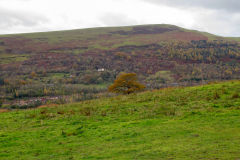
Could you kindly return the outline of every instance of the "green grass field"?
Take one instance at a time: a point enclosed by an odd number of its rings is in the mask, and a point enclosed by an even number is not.
[[[28,110],[6,112],[0,114],[0,159],[3,160],[44,160],[95,159],[134,159],[138,160],[161,159],[197,159],[217,159],[236,160],[240,158],[240,81],[229,81],[227,82],[215,83],[203,86],[180,88],[169,88],[165,89],[109,98],[104,98],[78,103],[63,105],[56,107],[43,108]]]

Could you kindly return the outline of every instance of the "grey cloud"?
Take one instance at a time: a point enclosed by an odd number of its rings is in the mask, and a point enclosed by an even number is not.
[[[199,7],[208,9],[223,10],[230,12],[240,12],[240,1],[238,0],[143,0],[143,1],[157,4],[161,5],[165,5],[175,7],[185,8],[194,7]]]
[[[200,30],[205,31],[219,35],[226,36],[240,36],[240,1],[238,0],[143,0],[143,1],[154,4],[163,6],[163,5],[188,11],[190,14],[191,12],[193,17],[194,15],[194,23],[192,26],[193,29],[197,29]]]
[[[205,31],[219,35],[226,36],[239,36],[240,34],[240,15],[238,14],[237,13],[234,17],[230,14],[219,14],[219,12],[215,11],[217,12],[211,13],[212,14],[206,13],[207,14],[200,13],[195,16],[195,22],[192,28]]]
[[[32,13],[25,12],[21,11],[15,11],[9,10],[2,8],[0,8],[0,31],[4,31],[3,32],[9,29],[9,28],[24,27],[32,27],[40,25],[42,23],[47,23],[48,21],[48,19],[39,15]]]
[[[131,25],[138,24],[138,22],[134,19],[130,19],[132,18],[127,17],[127,15],[119,13],[107,13],[103,15],[99,18],[101,22],[105,25],[110,26],[122,26]]]

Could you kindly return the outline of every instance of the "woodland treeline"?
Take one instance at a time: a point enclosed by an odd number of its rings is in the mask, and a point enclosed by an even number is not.
[[[0,83],[1,95],[2,99],[13,100],[17,98],[41,97],[46,96],[56,96],[77,94],[81,95],[79,99],[86,99],[94,97],[98,94],[105,92],[107,88],[121,72],[132,73],[136,73],[141,83],[145,84],[148,89],[153,89],[170,86],[193,85],[193,84],[206,83],[209,81],[233,79],[240,79],[240,46],[238,42],[217,40],[213,41],[199,40],[201,41],[177,41],[165,42],[143,45],[128,45],[122,46],[112,49],[98,49],[76,54],[76,50],[72,49],[59,50],[59,49],[33,54],[26,60],[20,63],[15,63],[4,65],[0,65],[1,74]]]

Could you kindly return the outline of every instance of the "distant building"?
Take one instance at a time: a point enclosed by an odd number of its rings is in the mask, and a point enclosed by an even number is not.
[[[96,71],[101,72],[105,71],[105,69],[104,68],[100,68]]]

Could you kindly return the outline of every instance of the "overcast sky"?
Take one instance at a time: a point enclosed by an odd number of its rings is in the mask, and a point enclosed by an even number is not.
[[[72,29],[98,27],[111,26],[120,26],[146,24],[172,24],[191,29],[209,32],[215,34],[225,36],[236,36],[240,37],[240,0],[0,0],[0,34],[34,32]]]

